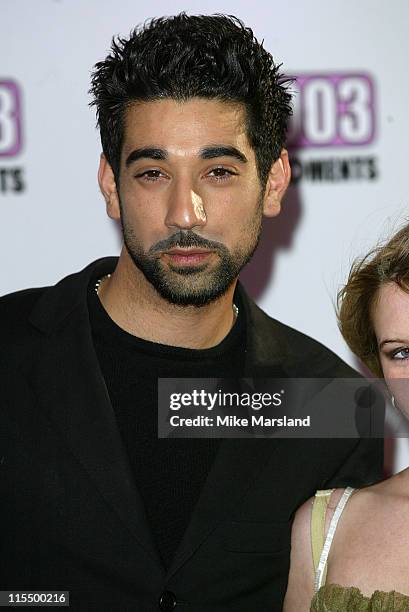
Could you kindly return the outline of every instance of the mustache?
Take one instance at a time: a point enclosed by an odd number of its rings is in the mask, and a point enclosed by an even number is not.
[[[181,230],[169,237],[157,243],[150,248],[148,252],[151,255],[174,248],[188,248],[193,247],[225,252],[226,248],[224,245],[216,241],[210,241],[200,236],[189,230],[185,232]]]

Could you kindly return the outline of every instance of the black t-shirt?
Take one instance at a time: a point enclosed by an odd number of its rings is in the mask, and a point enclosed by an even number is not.
[[[143,340],[126,332],[113,322],[103,307],[94,289],[95,278],[89,287],[88,306],[94,345],[122,438],[155,542],[164,565],[167,569],[184,533],[218,449],[220,440],[216,438],[203,439],[157,438],[157,381],[158,377],[187,378],[199,378],[214,377],[239,378],[243,375],[245,349],[246,323],[243,309],[238,302],[239,314],[229,334],[215,347],[199,350],[169,346]]]

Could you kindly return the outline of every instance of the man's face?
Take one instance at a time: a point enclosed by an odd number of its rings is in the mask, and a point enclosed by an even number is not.
[[[119,191],[108,206],[109,215],[121,219],[125,246],[135,265],[163,298],[174,304],[197,306],[207,304],[225,293],[254,252],[259,239],[265,197],[257,173],[255,154],[246,137],[243,107],[214,100],[195,98],[185,102],[178,102],[172,99],[134,104],[127,109],[120,169]]]

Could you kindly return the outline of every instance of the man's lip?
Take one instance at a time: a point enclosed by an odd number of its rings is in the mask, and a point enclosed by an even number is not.
[[[164,253],[165,255],[173,265],[180,266],[185,266],[194,267],[199,265],[208,260],[211,255],[212,255],[213,251],[209,250],[197,249],[182,249],[172,249]]]
[[[206,249],[205,250],[201,249],[172,249],[164,252],[167,254],[172,255],[184,256],[209,254],[213,252],[213,251]]]

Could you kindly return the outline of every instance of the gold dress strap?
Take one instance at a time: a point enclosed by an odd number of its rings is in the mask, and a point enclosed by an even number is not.
[[[311,518],[311,542],[314,570],[314,574],[316,574],[321,554],[325,541],[325,521],[327,509],[331,495],[334,489],[329,489],[327,490],[320,490],[316,492],[313,503]]]
[[[314,592],[317,592],[326,581],[327,569],[327,562],[329,553],[338,523],[347,502],[354,491],[354,489],[350,487],[346,487],[339,500],[331,519],[327,534],[325,535],[325,513],[320,512],[322,516],[319,517],[321,527],[320,536],[322,535],[323,544],[318,564],[315,571],[314,588]],[[328,505],[331,493],[324,491],[322,496],[328,500],[325,506],[325,510]]]

